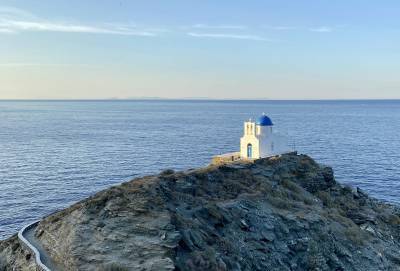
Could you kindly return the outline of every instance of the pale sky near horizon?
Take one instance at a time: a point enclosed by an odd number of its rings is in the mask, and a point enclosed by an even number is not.
[[[256,1],[208,0],[195,1],[175,0],[164,1],[92,0],[44,0],[38,1],[0,0],[0,99],[94,99],[156,97],[173,98],[295,99],[400,99],[400,1],[325,0],[281,1],[260,0]]]

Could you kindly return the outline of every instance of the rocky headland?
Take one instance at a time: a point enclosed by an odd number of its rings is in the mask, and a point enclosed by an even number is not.
[[[371,198],[359,189],[353,189],[336,182],[331,168],[318,164],[308,156],[293,154],[257,160],[253,163],[247,162],[208,166],[204,168],[179,172],[167,170],[158,175],[139,178],[101,192],[66,209],[48,216],[41,221],[35,231],[36,236],[53,260],[65,270],[218,270],[400,270],[400,210],[396,207]],[[33,254],[22,246],[16,235],[0,243],[0,270],[36,270]]]

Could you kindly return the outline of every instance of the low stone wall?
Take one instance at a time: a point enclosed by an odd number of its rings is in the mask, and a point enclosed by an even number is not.
[[[215,165],[224,164],[236,161],[240,159],[240,152],[232,152],[234,153],[230,153],[214,156],[212,159],[211,164]]]
[[[29,230],[30,230],[38,225],[39,221],[30,224],[21,229],[18,233],[18,237],[21,244],[24,248],[32,252],[35,257],[35,261],[37,266],[36,270],[39,271],[51,271],[48,267],[43,264],[41,260],[40,253],[24,236],[24,233]]]
[[[218,165],[231,163],[236,161],[241,160],[248,162],[252,162],[256,161],[260,159],[273,158],[278,158],[282,156],[283,155],[297,155],[297,151],[293,150],[293,151],[284,152],[279,154],[272,154],[269,156],[264,157],[260,158],[252,158],[254,159],[246,158],[241,158],[240,153],[241,152],[235,152],[229,153],[213,156],[211,161],[211,165]]]

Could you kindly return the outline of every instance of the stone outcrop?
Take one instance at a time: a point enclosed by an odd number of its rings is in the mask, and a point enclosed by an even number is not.
[[[182,172],[165,171],[158,175],[136,179],[101,192],[62,211],[49,216],[42,220],[36,231],[36,235],[53,259],[67,270],[276,270],[400,270],[400,209],[371,198],[359,189],[355,190],[337,183],[334,178],[332,169],[318,164],[307,156],[291,154],[279,157],[257,160],[253,163],[238,162]],[[0,270],[9,270],[18,265],[17,270],[32,270],[32,259],[19,244],[15,236],[0,243]]]
[[[36,265],[33,253],[28,249],[23,246],[18,239],[17,235],[15,235],[10,238],[4,241],[0,241],[0,271],[7,270],[30,271],[36,271]]]

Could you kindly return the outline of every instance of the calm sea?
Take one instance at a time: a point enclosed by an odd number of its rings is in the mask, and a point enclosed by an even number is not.
[[[400,203],[400,101],[173,101],[156,100],[148,101],[0,101],[0,239],[10,236],[24,225],[56,210],[63,208],[100,190],[134,177],[155,173],[165,168],[184,169],[205,166],[213,155],[237,150],[244,120],[266,113],[271,117],[280,133],[286,134],[299,152],[308,154],[320,162],[332,166],[339,181],[362,188],[377,198],[398,204]]]

